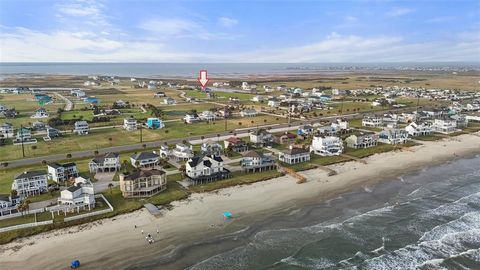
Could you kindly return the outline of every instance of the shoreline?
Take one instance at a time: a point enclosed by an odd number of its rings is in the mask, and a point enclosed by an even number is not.
[[[328,166],[338,171],[337,175],[328,177],[324,171],[317,169],[299,172],[307,177],[307,182],[300,185],[290,176],[284,176],[253,184],[227,188],[207,193],[194,193],[188,199],[171,203],[174,209],[163,212],[163,216],[156,218],[143,209],[127,214],[85,224],[48,232],[14,241],[1,247],[0,263],[9,269],[27,269],[31,268],[56,269],[66,267],[72,259],[80,259],[82,266],[106,269],[115,268],[150,256],[171,250],[179,243],[227,231],[234,231],[237,224],[260,215],[277,213],[313,201],[325,201],[346,192],[371,185],[399,175],[416,171],[428,166],[433,166],[456,159],[468,157],[480,153],[480,136],[476,133],[432,142],[424,141],[422,145],[411,147],[412,151],[401,151],[378,154],[365,158],[367,165],[354,161]],[[148,245],[139,230],[151,233],[156,239],[154,246]],[[232,221],[224,222],[221,216],[223,211],[231,211],[235,217]],[[119,258],[126,250],[128,255]],[[56,254],[49,258],[44,254]],[[157,236],[155,232],[158,228],[160,232]]]

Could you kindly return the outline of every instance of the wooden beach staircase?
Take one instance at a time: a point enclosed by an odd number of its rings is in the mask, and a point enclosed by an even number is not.
[[[320,165],[315,165],[316,168],[323,170],[326,172],[327,172],[327,176],[332,176],[337,174],[337,171],[334,170],[326,166]]]
[[[305,183],[307,179],[306,178],[306,177],[298,173],[292,169],[290,168],[279,166],[278,165],[279,170],[284,172],[289,175],[297,179],[296,183],[299,184]]]

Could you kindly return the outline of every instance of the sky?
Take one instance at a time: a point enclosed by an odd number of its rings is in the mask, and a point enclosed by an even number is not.
[[[360,63],[365,62],[480,62],[480,0],[419,0],[415,1],[361,0],[352,1],[342,0],[319,1],[297,0],[284,1],[264,0],[217,1],[91,0],[67,0],[61,1],[39,0],[0,0],[0,62],[237,62],[297,63],[302,62],[331,63],[336,62]]]

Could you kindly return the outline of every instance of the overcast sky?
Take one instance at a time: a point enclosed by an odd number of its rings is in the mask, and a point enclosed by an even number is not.
[[[386,0],[328,1],[162,1],[84,0],[48,1],[0,0],[0,61],[19,61],[148,62],[392,62],[413,61],[417,62],[480,61],[480,0],[422,1],[390,1]]]

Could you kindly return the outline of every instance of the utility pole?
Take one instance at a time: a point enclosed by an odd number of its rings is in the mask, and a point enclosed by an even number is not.
[[[143,141],[142,124],[141,126],[140,124],[140,143],[144,142]]]
[[[21,139],[22,153],[23,157],[25,157],[24,142],[24,138],[23,125],[21,125],[20,133]]]
[[[417,93],[417,100],[416,111],[418,117],[419,102],[420,96],[421,95]]]
[[[227,106],[225,106],[224,109],[224,119],[225,131],[227,131]]]
[[[341,104],[341,113],[340,113],[342,117],[343,115],[343,107],[344,97],[342,97]]]

